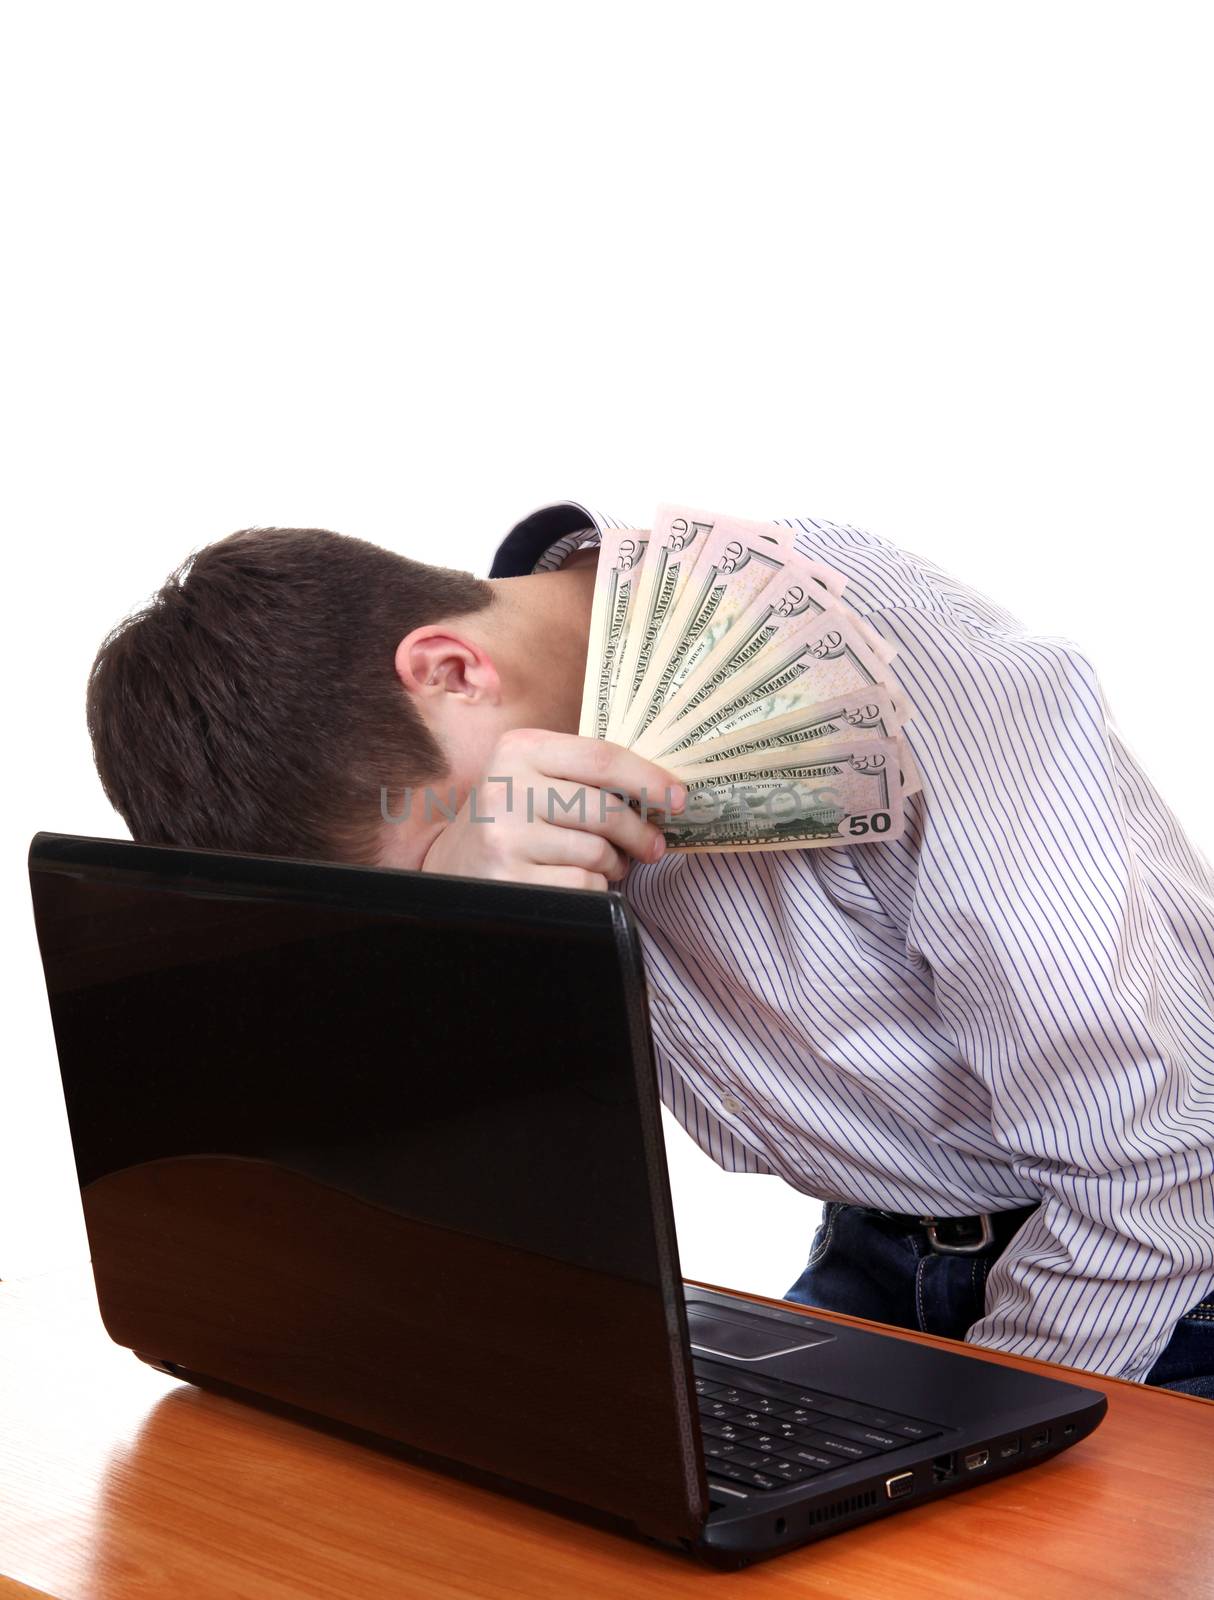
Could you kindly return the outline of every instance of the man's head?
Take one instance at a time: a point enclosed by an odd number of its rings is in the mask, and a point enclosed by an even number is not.
[[[108,635],[93,665],[87,692],[88,723],[101,784],[137,841],[371,863],[382,860],[381,790],[439,783],[470,767],[508,719],[495,666],[484,645],[499,603],[495,585],[461,572],[425,565],[358,539],[319,529],[245,529],[202,549],[174,572],[150,603]]]

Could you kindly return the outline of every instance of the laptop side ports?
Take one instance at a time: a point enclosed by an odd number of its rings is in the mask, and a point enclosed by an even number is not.
[[[955,1452],[934,1458],[932,1466],[933,1482],[938,1483],[948,1481],[957,1475],[956,1458]]]

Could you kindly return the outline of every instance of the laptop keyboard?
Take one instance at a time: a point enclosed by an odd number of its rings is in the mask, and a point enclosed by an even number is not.
[[[693,1365],[708,1476],[730,1481],[749,1491],[777,1489],[942,1434],[942,1425],[834,1396],[696,1357]]]

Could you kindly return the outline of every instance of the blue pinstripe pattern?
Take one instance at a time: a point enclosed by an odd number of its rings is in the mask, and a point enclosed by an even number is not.
[[[1214,1291],[1214,876],[1117,733],[1092,665],[1069,639],[1032,635],[1009,613],[927,561],[857,528],[790,518],[800,548],[847,576],[846,600],[900,651],[893,669],[919,714],[906,733],[925,785],[910,801],[905,837],[891,845],[740,855],[673,856],[631,870],[623,887],[643,933],[661,1097],[689,1134],[725,1170],[775,1173],[805,1194],[898,1211],[947,1215],[1041,1204],[990,1270],[984,1315],[966,1335],[974,1344],[1142,1381],[1185,1312]],[[551,570],[610,521],[570,506],[568,532],[530,557],[535,570]]]

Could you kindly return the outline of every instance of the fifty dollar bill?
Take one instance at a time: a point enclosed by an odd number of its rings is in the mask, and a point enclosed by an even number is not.
[[[903,786],[897,740],[879,739],[852,745],[831,744],[815,752],[771,753],[732,765],[726,772],[682,777],[688,788],[686,807],[679,815],[661,817],[660,825],[670,848],[694,851],[744,851],[836,846],[890,842],[900,837],[904,827]]]

